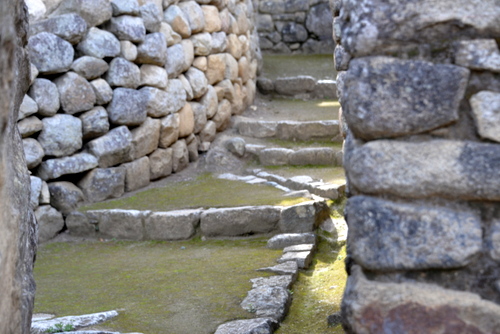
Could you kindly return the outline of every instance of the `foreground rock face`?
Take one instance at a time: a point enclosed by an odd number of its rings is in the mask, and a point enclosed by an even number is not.
[[[35,290],[35,285],[32,273],[36,244],[37,227],[29,203],[29,197],[30,179],[27,172],[21,141],[16,124],[19,108],[29,84],[29,64],[26,52],[22,48],[26,43],[27,15],[23,1],[5,1],[0,4],[0,74],[0,121],[2,125],[0,135],[1,139],[0,188],[0,293],[1,297],[0,306],[0,332],[8,334],[30,334],[30,326]]]

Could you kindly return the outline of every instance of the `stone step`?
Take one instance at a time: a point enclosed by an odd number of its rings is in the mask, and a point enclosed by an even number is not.
[[[258,157],[260,164],[264,166],[284,166],[288,165],[293,166],[305,166],[309,165],[322,166],[342,166],[342,150],[337,148],[323,147],[312,147],[295,149],[281,148],[268,148],[263,145],[246,144],[245,147],[245,151]]]
[[[299,75],[300,76],[284,77],[278,78],[273,80],[265,77],[259,77],[257,81],[257,87],[262,94],[276,96],[290,97],[307,100],[328,98],[331,99],[337,99],[337,84],[335,80],[325,79],[321,80],[317,80],[311,76]]]
[[[298,121],[269,121],[259,120],[238,116],[234,122],[237,132],[243,136],[258,138],[274,138],[284,140],[295,140],[304,141],[318,139],[328,139],[334,142],[343,142],[340,130],[339,120]]]

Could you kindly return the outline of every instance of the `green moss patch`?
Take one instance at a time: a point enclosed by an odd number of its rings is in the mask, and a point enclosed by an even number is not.
[[[327,242],[322,242],[309,270],[300,273],[298,280],[293,287],[293,302],[289,313],[281,327],[276,333],[279,334],[336,334],[345,333],[340,325],[333,327],[329,327],[327,323],[327,317],[332,314],[339,311],[346,280],[347,278],[344,267],[344,261],[346,254],[345,247],[331,247]]]
[[[285,77],[303,75],[308,75],[313,77],[318,80],[323,79],[336,79],[336,73],[334,69],[333,58],[331,54],[326,54],[324,55],[264,55],[263,76],[271,79],[275,79],[278,77]]]
[[[117,309],[121,315],[104,325],[109,330],[155,334],[198,334],[213,333],[218,325],[229,320],[252,317],[249,313],[241,309],[239,305],[251,287],[249,279],[263,275],[254,270],[275,264],[282,251],[267,250],[264,238],[227,241],[205,241],[195,240],[184,242],[96,242],[70,244],[62,243],[45,244],[39,249],[35,270],[37,289],[34,312],[52,313],[58,316],[85,314]]]
[[[79,208],[82,211],[108,209],[120,209],[165,211],[192,208],[200,208],[231,207],[253,205],[292,205],[308,200],[304,198],[295,198],[283,197],[283,191],[267,185],[253,185],[247,184],[241,181],[235,181],[218,179],[210,174],[204,174],[193,180],[168,184],[167,186],[163,187],[149,189],[124,198],[98,203]]]

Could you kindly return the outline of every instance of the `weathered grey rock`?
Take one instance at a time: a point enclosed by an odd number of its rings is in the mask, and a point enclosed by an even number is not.
[[[273,92],[274,92],[275,88],[274,87],[274,81],[268,78],[267,78],[260,76],[257,80],[257,87],[259,91],[260,92],[264,94],[269,94]]]
[[[103,201],[109,198],[117,198],[123,195],[125,190],[125,169],[122,167],[117,167],[115,168],[98,168],[94,169],[85,175],[78,183],[78,185],[84,194],[87,201],[92,202],[98,202]]]
[[[79,316],[70,316],[37,321],[34,321],[32,325],[33,334],[41,334],[47,332],[51,328],[55,328],[56,324],[61,324],[62,326],[71,325],[77,328],[86,327],[90,326],[97,325],[119,315],[117,311],[106,311],[108,312],[103,312]],[[89,333],[89,331],[77,331],[72,333],[82,334]],[[109,334],[113,334],[113,332],[102,331],[97,331],[98,333]],[[90,333],[96,334],[96,331],[90,331]]]
[[[132,135],[132,145],[130,153],[131,160],[135,160],[144,156],[154,151],[158,146],[160,134],[160,119],[153,119],[148,117],[145,122],[136,128],[131,131]]]
[[[290,261],[294,261],[297,262],[298,267],[302,269],[307,269],[310,265],[312,261],[313,256],[313,252],[309,251],[305,251],[303,252],[288,252],[283,254],[277,261],[278,263],[282,263]]]
[[[192,134],[194,129],[194,118],[193,111],[191,107],[191,104],[187,103],[186,103],[184,107],[178,112],[179,118],[179,137],[181,138],[186,137]]]
[[[36,66],[31,63],[30,64],[30,72],[29,70],[30,78],[30,82],[29,80],[30,85],[34,83],[32,82],[38,77],[39,73],[38,68],[37,70]]]
[[[300,245],[296,245],[285,247],[283,250],[284,253],[291,252],[301,252],[310,251],[314,252],[316,249],[316,245],[314,244],[298,244]]]
[[[153,3],[146,3],[140,7],[140,14],[143,19],[146,30],[150,32],[159,32],[161,28],[161,24],[163,19],[163,13],[161,9]]]
[[[313,6],[310,10],[307,16],[306,23],[306,27],[309,33],[313,32],[312,33],[317,36],[321,39],[326,39],[331,38],[333,30],[332,21],[332,14],[329,7],[329,3],[320,3],[320,4]]]
[[[481,91],[471,97],[470,102],[475,119],[478,133],[483,138],[489,139],[500,143],[500,93],[488,91]]]
[[[156,33],[151,33],[146,35],[143,42],[139,45],[137,49],[138,53],[136,60],[139,63],[156,65],[160,66],[164,66],[166,62],[167,58],[167,44],[165,36],[162,33],[158,32]]]
[[[150,168],[149,161],[148,157],[143,157],[139,159],[128,163],[122,164],[125,169],[125,191],[129,192],[135,190],[142,188],[148,185],[150,181]]]
[[[83,0],[64,0],[59,6],[52,15],[59,15],[69,13],[75,13],[81,16],[87,23],[89,27],[98,26],[107,21],[112,17],[112,9],[109,0],[95,0],[91,1]]]
[[[30,176],[30,203],[29,201],[30,206],[33,210],[37,208],[38,207],[40,203],[39,202],[41,192],[43,181],[39,178],[34,176]]]
[[[56,114],[59,109],[60,105],[60,99],[59,92],[56,85],[48,79],[38,78],[40,79],[35,79],[30,88],[28,94],[36,103],[38,107],[38,113],[44,116],[52,116]]]
[[[107,82],[103,79],[97,79],[90,82],[96,96],[96,104],[99,105],[103,105],[109,103],[112,99],[113,95],[113,91],[112,89]]]
[[[213,86],[209,85],[205,94],[199,101],[206,109],[206,115],[208,119],[211,119],[216,113],[218,109],[218,100],[217,95]]]
[[[189,21],[185,13],[176,5],[170,5],[164,12],[164,18],[165,22],[169,24],[174,31],[184,38],[188,38],[191,34],[191,29]]]
[[[463,34],[462,29],[454,29],[458,26],[468,26],[468,35],[473,36],[492,36],[499,33],[498,19],[500,11],[493,0],[477,2],[468,0],[437,2],[426,0],[416,4],[408,1],[397,5],[381,6],[378,1],[367,0],[343,3],[343,8],[340,14],[340,24],[342,36],[342,43],[349,53],[357,57],[373,54],[390,53],[408,46],[411,42],[415,44],[436,42],[446,40],[454,40]],[[349,16],[358,18],[362,16],[362,19],[349,20]],[[476,17],[482,17],[478,21]]]
[[[173,106],[168,107],[171,102],[170,98],[173,96],[166,91],[151,87],[144,87],[140,90],[144,96],[146,101],[146,105],[147,115],[153,117],[162,117],[174,111],[171,110]]]
[[[316,235],[313,233],[288,233],[284,234],[280,234],[275,236],[268,240],[267,247],[273,249],[283,249],[290,246],[304,244],[316,244]]]
[[[251,119],[244,118],[238,116],[236,126],[238,131],[241,135],[246,136],[257,138],[267,138],[276,136],[277,130],[278,122],[274,121],[259,121]]]
[[[40,0],[29,0],[25,1],[27,9],[29,16],[29,20],[33,22],[41,19],[45,16],[46,12],[46,7],[44,3]]]
[[[189,39],[185,39],[180,42],[181,46],[182,45],[184,52],[184,63],[183,72],[184,72],[190,69],[194,60],[194,47],[192,41]]]
[[[179,131],[180,119],[178,113],[172,114],[165,117],[161,119],[160,138],[159,147],[163,148],[167,148],[175,142],[176,142],[179,137]]]
[[[99,230],[99,235],[108,238],[113,238],[131,240],[142,240],[144,235],[143,228],[143,220],[150,214],[148,211],[122,210],[114,209],[116,210],[103,210],[87,211],[86,214],[90,222],[94,222],[97,223]]]
[[[229,34],[227,37],[227,46],[226,51],[236,59],[242,58],[241,57],[243,52],[243,49],[239,39],[237,35],[235,34]]]
[[[93,236],[96,234],[95,225],[90,223],[88,219],[85,214],[77,211],[73,211],[66,216],[65,223],[67,228],[70,235],[77,236],[82,236],[84,237]]]
[[[42,32],[29,38],[27,47],[28,49],[30,60],[36,67],[41,74],[49,74],[66,72],[70,68],[72,61],[73,63],[74,51],[72,45],[68,42],[53,34],[48,32]]]
[[[147,116],[146,101],[144,93],[133,89],[125,88],[116,88],[113,92],[113,98],[107,108],[109,118],[112,123],[120,125],[140,125],[145,121]]]
[[[316,99],[338,99],[337,94],[337,84],[335,80],[326,79],[324,80],[319,80],[317,81],[313,91],[310,93],[310,97]]]
[[[185,1],[187,2],[182,2],[178,4],[179,8],[183,11],[186,17],[190,27],[192,35],[193,34],[203,31],[205,26],[205,21],[204,14],[199,4],[195,1]]]
[[[298,266],[296,261],[287,261],[271,267],[268,267],[257,269],[257,271],[261,271],[273,273],[277,275],[288,275],[292,277],[292,281],[295,282],[298,272]]]
[[[309,201],[288,207],[283,208],[279,224],[281,232],[288,233],[305,233],[314,231],[322,220],[328,216],[328,208],[325,206],[313,201]]]
[[[167,48],[167,54],[166,69],[170,78],[175,78],[179,76],[183,72],[184,66],[184,50],[181,44],[176,44],[172,46]]]
[[[96,107],[91,110],[80,115],[79,118],[82,123],[82,131],[83,139],[90,139],[98,137],[103,135],[108,132],[110,127],[106,110],[102,107]]]
[[[289,159],[289,164],[294,165],[336,165],[336,159],[335,155],[337,151],[331,148],[304,148],[296,151],[290,154]]]
[[[159,148],[153,152],[149,157],[150,163],[150,176],[151,180],[154,180],[168,176],[172,173],[173,165],[173,151],[171,148],[163,149]]]
[[[73,211],[76,210],[80,203],[84,202],[84,196],[82,191],[76,186],[72,182],[63,181],[61,182],[56,182],[48,183],[49,190],[50,194],[50,202],[51,206],[58,210],[64,215],[68,214]]]
[[[71,174],[77,174],[97,167],[97,159],[93,155],[86,153],[79,153],[74,155],[61,158],[51,159],[42,162],[38,170],[37,176],[45,180],[55,179],[61,176]]]
[[[274,85],[275,91],[279,94],[284,95],[288,95],[292,96],[308,92],[313,90],[317,81],[313,77],[309,76],[297,76],[295,77],[290,77],[278,78],[274,81]]]
[[[391,324],[389,328],[395,328],[399,331],[406,332],[414,331],[420,333],[436,332],[453,332],[456,328],[465,333],[493,333],[500,324],[497,314],[500,310],[498,305],[490,301],[483,300],[477,294],[442,288],[434,284],[413,283],[385,283],[368,280],[363,273],[361,267],[355,265],[351,270],[345,292],[343,306],[343,315],[346,322],[350,324],[351,330],[357,333],[370,332],[384,332],[385,324]]]
[[[487,70],[495,72],[500,72],[500,52],[497,44],[494,39],[478,39],[476,40],[456,42],[455,64],[477,70]]]
[[[243,157],[245,153],[245,145],[246,143],[244,139],[239,137],[235,137],[225,142],[225,145],[228,150],[239,157]]]
[[[180,74],[178,78],[182,84],[185,91],[186,92],[187,100],[193,100],[193,91],[191,86],[184,74]]]
[[[108,64],[103,60],[99,58],[88,56],[84,56],[75,60],[72,65],[71,69],[83,77],[88,80],[96,79],[106,72],[109,68]]]
[[[189,162],[189,153],[186,142],[185,140],[179,140],[174,143],[171,147],[173,151],[172,156],[172,171],[174,172],[178,172],[184,169],[188,166]]]
[[[123,87],[135,89],[140,85],[141,81],[141,75],[139,67],[135,64],[121,57],[117,57],[112,60],[109,65],[109,69],[106,75],[106,80],[110,86],[115,87]]]
[[[342,45],[338,44],[335,46],[334,57],[335,67],[337,71],[344,71],[348,70],[349,63],[352,57],[351,56],[345,49]]]
[[[132,42],[139,43],[143,41],[146,35],[146,30],[142,18],[128,15],[121,15],[123,16],[114,17],[110,20],[106,26],[107,30],[114,34],[119,40],[128,40]]]
[[[53,17],[30,24],[30,35],[35,35],[42,32],[49,32],[73,44],[77,44],[84,36],[87,30],[87,24],[83,18],[78,15],[73,13],[74,14],[65,14]]]
[[[141,81],[141,85],[146,86],[150,86],[158,88],[163,89],[167,88],[168,80],[168,76],[167,72],[165,68],[153,65],[144,64],[140,67]]]
[[[203,212],[201,218],[201,228],[202,234],[209,237],[220,236],[239,236],[256,233],[267,233],[276,230],[280,215],[281,208],[269,206],[261,206],[259,207],[244,207],[217,209],[210,209]]]
[[[149,240],[186,240],[192,237],[195,233],[195,229],[199,223],[200,219],[201,210],[177,210],[179,211],[161,212],[153,212],[145,221],[145,238]]]
[[[467,265],[475,255],[481,251],[482,241],[482,232],[480,219],[475,212],[458,205],[454,207],[444,207],[426,204],[405,204],[364,196],[356,196],[349,199],[346,210],[351,228],[349,232],[349,243],[352,247],[351,254],[358,263],[369,269],[384,270],[407,270],[441,268],[455,268]],[[429,243],[437,247],[428,247]]]
[[[217,112],[212,119],[212,120],[216,125],[217,131],[223,131],[229,126],[231,118],[232,111],[230,102],[228,100],[224,99],[219,103],[219,104]]]
[[[271,148],[265,149],[260,151],[259,156],[260,163],[263,165],[271,166],[288,165],[290,156],[295,152],[291,149],[279,148]]]
[[[35,211],[35,215],[38,223],[38,239],[40,243],[46,242],[56,236],[64,227],[64,220],[62,214],[52,207],[47,205],[38,207]]]
[[[47,117],[42,120],[43,128],[38,137],[38,141],[42,147],[45,153],[45,155],[58,157],[70,155],[82,148],[82,124],[81,120],[70,115],[58,114],[52,117]]]
[[[189,82],[193,91],[193,96],[196,100],[197,99],[203,96],[207,91],[207,89],[208,83],[204,73],[201,71],[193,67],[191,67],[185,74],[185,76]]]
[[[120,42],[112,33],[93,27],[89,29],[87,35],[83,39],[77,46],[78,51],[85,55],[92,56],[98,58],[115,57],[120,54]]]
[[[120,57],[132,62],[136,60],[138,52],[137,47],[135,44],[129,41],[120,41]]]
[[[41,163],[43,158],[45,154],[42,146],[38,142],[38,141],[32,138],[27,138],[22,140],[26,162],[28,169],[33,169]]]
[[[47,182],[43,181],[39,200],[40,204],[50,204],[50,193],[49,191]]]
[[[90,110],[94,105],[96,101],[96,96],[94,90],[88,81],[81,76],[73,72],[69,72],[54,80],[59,92],[61,106],[64,111],[69,114],[74,114],[83,111]]]
[[[225,52],[227,47],[227,37],[225,32],[215,32],[211,34],[212,36],[211,52],[214,54],[221,53]]]
[[[199,134],[200,140],[202,142],[211,142],[215,140],[216,132],[216,125],[213,121],[209,120],[203,129]]]
[[[204,72],[207,78],[208,84],[212,85],[224,80],[225,76],[226,64],[226,60],[227,58],[225,54],[212,54],[207,57],[207,70]]]
[[[290,289],[293,283],[292,276],[293,275],[277,275],[279,276],[262,277],[251,279],[250,280],[253,289],[261,287],[282,287],[286,289]]]
[[[167,46],[169,47],[179,43],[182,41],[182,37],[177,33],[173,31],[172,27],[167,23],[166,22],[162,22],[161,24],[160,31],[158,32],[162,32],[165,36],[167,41]]]
[[[132,139],[132,135],[126,126],[121,126],[111,130],[105,135],[89,142],[87,146],[88,151],[98,159],[99,167],[103,168],[113,166],[123,162],[127,161],[131,147]]]
[[[137,0],[111,0],[111,5],[113,13],[113,16],[127,15],[138,16],[139,14],[139,4]]]
[[[257,319],[241,320],[236,320],[229,322],[223,324],[218,327],[215,334],[231,334],[235,333],[246,334],[271,334],[275,332],[273,331],[279,327],[278,323],[276,320],[269,318],[255,318]]]
[[[246,310],[253,313],[259,317],[269,317],[277,321],[281,321],[287,314],[291,301],[291,296],[287,289],[280,287],[259,287],[249,291],[247,295],[241,304],[241,307]]]
[[[194,55],[197,56],[206,56],[210,54],[211,53],[212,45],[212,35],[207,32],[203,33],[201,33],[191,36],[190,40],[192,41],[194,48]]]
[[[217,7],[209,5],[202,5],[201,8],[203,12],[205,22],[205,26],[203,31],[211,33],[220,31],[222,27],[222,23],[220,17]]]
[[[365,194],[389,194],[409,198],[423,198],[433,196],[456,199],[471,200],[500,200],[499,173],[495,162],[500,156],[500,148],[494,144],[490,144],[444,140],[433,140],[419,143],[399,142],[384,140],[378,140],[347,150],[344,159],[345,167],[349,172],[350,188],[362,189]],[[440,177],[436,179],[436,166],[440,166],[439,171]],[[370,173],[365,172],[370,169]]]
[[[195,102],[190,103],[193,114],[194,120],[194,124],[193,133],[198,134],[205,126],[207,122],[206,109],[206,108],[203,104]]]
[[[283,27],[281,31],[283,41],[289,43],[302,42],[306,41],[308,37],[308,33],[306,29],[305,29],[303,25],[295,23],[296,22],[287,22]]]
[[[303,141],[320,138],[326,138],[331,139],[339,137],[340,133],[339,122],[335,120],[329,121],[308,121],[304,122],[290,121],[281,121],[277,123],[276,130],[276,137],[285,140],[298,140]]]
[[[394,137],[424,132],[454,122],[458,119],[458,108],[465,91],[469,74],[468,70],[458,66],[437,64],[421,61],[399,60],[395,58],[383,57],[369,57],[351,61],[349,70],[343,80],[343,87],[341,91],[343,102],[343,113],[354,134],[359,138],[370,139]]]
[[[25,138],[30,136],[42,130],[43,126],[43,124],[36,116],[32,116],[27,118],[26,118],[18,122],[18,127],[20,135],[21,133],[22,138]]]
[[[197,161],[199,158],[199,154],[198,150],[200,143],[198,137],[193,134],[192,134],[186,138],[187,150],[188,148],[189,161],[192,162]]]

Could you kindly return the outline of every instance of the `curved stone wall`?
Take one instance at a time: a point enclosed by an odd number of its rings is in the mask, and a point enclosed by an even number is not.
[[[28,47],[31,62],[32,82],[21,106],[18,123],[31,176],[31,204],[40,223],[40,241],[49,240],[64,227],[64,217],[76,208],[81,201],[95,202],[113,198],[148,185],[152,181],[179,171],[198,158],[199,153],[207,151],[217,132],[227,128],[232,115],[239,114],[254,100],[256,75],[260,54],[257,32],[254,26],[254,8],[251,0],[148,1],[144,0],[65,0],[61,2],[32,0],[28,2],[31,16]]]

